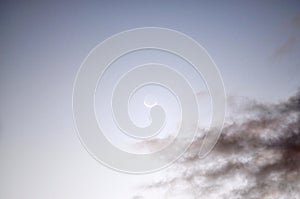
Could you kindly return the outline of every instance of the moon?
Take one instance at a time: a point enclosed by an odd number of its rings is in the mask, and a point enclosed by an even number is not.
[[[151,108],[157,105],[157,100],[155,96],[151,95],[146,95],[145,99],[144,100],[144,105],[147,107]]]

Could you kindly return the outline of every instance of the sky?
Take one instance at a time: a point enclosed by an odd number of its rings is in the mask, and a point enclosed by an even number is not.
[[[194,39],[206,49],[220,70],[228,96],[241,96],[269,103],[283,101],[295,93],[300,84],[299,56],[300,10],[300,3],[296,1],[275,1],[167,1],[127,1],[1,1],[0,6],[0,93],[0,159],[0,198],[29,198],[33,199],[42,198],[131,198],[138,186],[162,176],[163,172],[145,175],[132,175],[116,172],[101,165],[88,154],[79,141],[74,125],[72,111],[72,98],[73,84],[80,65],[89,52],[99,43],[112,35],[129,29],[141,27],[161,27],[173,29],[185,33]],[[186,73],[191,71],[187,68]]]

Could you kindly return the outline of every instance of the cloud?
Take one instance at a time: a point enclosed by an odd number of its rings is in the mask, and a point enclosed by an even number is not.
[[[291,35],[284,43],[275,50],[273,57],[277,59],[280,59],[286,55],[293,52],[294,51],[296,47],[297,41],[296,37],[293,35]]]
[[[300,25],[300,13],[297,13],[290,21],[290,25],[291,33],[283,43],[277,48],[275,50],[273,54],[272,59],[279,60],[286,56],[287,55],[292,53],[296,51],[297,46],[298,42],[298,37]]]
[[[228,121],[217,144],[212,152],[205,159],[199,159],[198,154],[204,137],[199,137],[184,156],[170,169],[168,177],[148,186],[149,190],[164,187],[167,189],[167,193],[174,190],[174,187],[189,187],[184,190],[195,198],[209,198],[254,199],[259,198],[296,199],[300,198],[299,192],[300,188],[300,92],[283,102],[275,104],[266,104],[249,100],[237,105],[235,102],[231,102],[231,106],[236,108],[235,119]]]
[[[144,197],[142,196],[135,196],[131,199],[144,199]]]
[[[293,27],[298,28],[300,27],[300,13],[297,14],[292,18],[291,23]]]

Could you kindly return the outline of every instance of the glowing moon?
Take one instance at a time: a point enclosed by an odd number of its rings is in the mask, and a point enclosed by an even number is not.
[[[151,108],[157,105],[157,100],[155,96],[151,95],[147,95],[144,100],[144,105],[147,107]]]

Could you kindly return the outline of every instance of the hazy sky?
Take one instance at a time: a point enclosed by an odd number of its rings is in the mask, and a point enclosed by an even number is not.
[[[76,135],[72,115],[72,88],[76,73],[81,63],[90,50],[109,36],[128,29],[150,26],[170,28],[185,33],[199,42],[209,53],[221,71],[228,95],[246,96],[266,101],[275,101],[285,98],[295,91],[300,84],[300,54],[300,1],[274,1],[221,1],[217,2],[205,1],[153,1],[149,2],[137,1],[122,2],[102,1],[97,2],[79,1],[70,2],[50,1],[1,1],[0,6],[0,92],[0,159],[0,198],[12,199],[25,198],[35,199],[42,198],[69,199],[84,198],[130,198],[135,184],[139,184],[147,178],[154,178],[160,173],[144,176],[134,176],[118,173],[102,166],[85,151]]]

